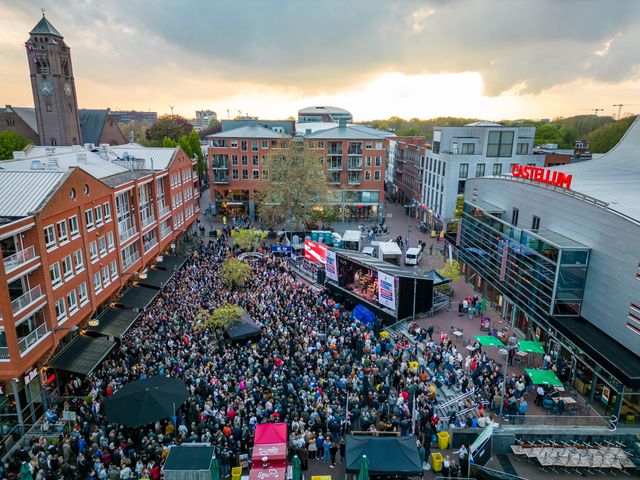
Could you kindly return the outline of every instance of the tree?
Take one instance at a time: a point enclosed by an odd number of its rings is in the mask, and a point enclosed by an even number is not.
[[[185,152],[189,157],[189,158],[193,158],[194,154],[191,144],[187,135],[182,135],[179,139],[178,144]]]
[[[206,172],[206,166],[199,135],[195,130],[192,130],[189,136],[188,140],[191,147],[192,154],[196,156],[198,160],[198,171],[202,177]]]
[[[32,142],[30,140],[15,132],[11,131],[4,131],[0,133],[0,160],[13,159],[13,151],[20,151]]]
[[[148,129],[149,125],[140,121],[132,121],[124,123],[119,123],[118,125],[123,134],[129,142],[141,142],[146,138],[145,134],[147,129]]]
[[[560,131],[557,125],[552,123],[548,124],[542,125],[536,128],[535,141],[534,139],[535,145],[554,144],[561,145],[563,139]]]
[[[261,241],[263,237],[262,231],[254,229],[242,229],[234,233],[233,239],[234,243],[246,251],[255,251],[260,245]]]
[[[460,265],[458,261],[454,260],[446,260],[445,265],[441,268],[436,271],[444,277],[449,278],[454,283],[460,280],[461,274]]]
[[[251,266],[247,263],[236,258],[230,258],[224,262],[221,268],[221,275],[229,287],[236,288],[242,288],[251,280],[252,274]]]
[[[325,167],[319,155],[320,151],[309,149],[306,142],[294,139],[283,141],[282,148],[276,149],[267,157],[267,165],[268,178],[265,182],[265,189],[257,195],[260,202],[260,215],[268,224],[274,224],[285,219],[294,221],[297,229],[309,220],[312,210],[327,203],[329,190],[325,172]]]
[[[590,151],[593,153],[606,153],[617,144],[628,129],[635,118],[635,116],[631,116],[602,126],[594,130],[586,137],[590,145]]]
[[[194,127],[189,123],[187,119],[179,115],[164,115],[159,118],[157,122],[148,128],[145,134],[147,146],[157,146],[161,145],[164,138],[167,137],[176,142],[178,142],[181,136],[190,134]]]
[[[244,310],[240,307],[236,305],[226,303],[216,308],[210,315],[207,310],[201,309],[197,312],[194,321],[194,329],[207,329],[212,331],[217,334],[223,333],[227,328],[233,324],[241,321]]]
[[[170,138],[168,137],[164,137],[162,144],[162,147],[167,148],[175,148],[177,145],[177,143]]]

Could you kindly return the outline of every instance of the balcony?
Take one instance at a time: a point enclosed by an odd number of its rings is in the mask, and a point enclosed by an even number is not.
[[[328,155],[342,155],[342,148],[335,148],[329,147],[328,151]]]
[[[213,160],[212,163],[212,168],[215,169],[228,169],[228,162],[226,161],[219,161]]]
[[[128,269],[131,265],[140,259],[140,255],[137,252],[133,255],[129,256],[124,259],[123,260],[123,270],[124,270]]]
[[[327,167],[328,170],[331,171],[341,171],[343,167],[341,162],[339,163],[329,163]]]
[[[150,215],[150,216],[142,218],[142,227],[143,229],[154,223],[155,223],[155,217],[154,215]]]
[[[158,245],[158,243],[157,239],[154,238],[154,239],[148,242],[144,243],[143,248],[144,248],[144,252],[145,254],[151,250],[153,248]]]
[[[28,349],[34,345],[40,340],[46,336],[50,333],[47,328],[47,324],[45,322],[39,326],[33,331],[26,336],[18,339],[19,350],[21,354],[25,353]]]
[[[11,302],[14,316],[36,302],[44,296],[41,289],[40,285],[36,286],[21,296],[17,298]]]
[[[172,230],[170,227],[169,227],[162,229],[160,232],[160,238],[163,239],[167,237],[167,236],[171,234]]]
[[[363,152],[361,147],[359,148],[354,148],[350,147],[348,150],[348,155],[362,155]]]
[[[347,169],[350,170],[362,170],[363,166],[361,158],[357,161],[353,161],[350,159],[347,164]]]
[[[133,226],[124,231],[120,232],[119,237],[121,242],[124,242],[128,240],[137,234],[137,230],[136,226]]]
[[[213,174],[213,183],[216,184],[228,184],[229,182],[229,176],[228,172],[218,172],[214,171]]]
[[[22,250],[16,252],[16,253],[5,258],[4,259],[5,272],[8,273],[14,270],[36,258],[36,255],[34,246],[30,246]]]
[[[161,205],[163,206],[159,206],[159,218],[161,218],[168,214],[171,210],[169,206],[165,205]]]

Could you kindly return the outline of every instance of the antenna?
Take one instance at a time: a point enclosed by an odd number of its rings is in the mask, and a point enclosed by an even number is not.
[[[227,112],[228,119],[230,119],[230,110],[228,109],[226,110]]]
[[[621,116],[621,111],[623,106],[639,105],[637,104],[615,104],[611,105],[614,107],[618,107],[618,109],[617,120],[620,120]]]
[[[173,115],[174,107],[174,105],[168,105],[171,111],[171,115]]]

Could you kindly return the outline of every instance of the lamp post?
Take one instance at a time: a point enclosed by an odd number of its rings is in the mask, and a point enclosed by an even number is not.
[[[517,346],[513,345],[506,345],[504,348],[500,348],[499,352],[504,356],[503,377],[502,387],[501,392],[501,396],[500,413],[502,421],[504,422],[504,403],[506,387],[507,377],[507,370],[509,354],[510,350],[517,348]]]

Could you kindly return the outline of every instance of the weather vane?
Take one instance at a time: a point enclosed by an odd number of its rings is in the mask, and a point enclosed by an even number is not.
[[[41,8],[41,11],[44,18],[45,15],[45,8]]]

